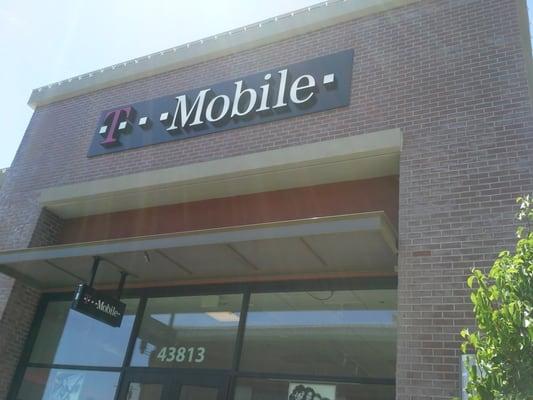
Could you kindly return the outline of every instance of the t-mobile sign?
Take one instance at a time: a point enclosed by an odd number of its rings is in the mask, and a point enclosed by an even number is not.
[[[89,157],[155,144],[178,140],[321,111],[348,105],[350,100],[353,56],[353,50],[346,50],[338,53],[267,71],[175,95],[162,97],[116,108],[103,112],[98,123],[95,135],[88,153]]]
[[[77,288],[70,308],[113,327],[120,327],[126,308],[126,304],[112,297],[104,295],[100,293],[91,287],[85,284],[80,284]]]

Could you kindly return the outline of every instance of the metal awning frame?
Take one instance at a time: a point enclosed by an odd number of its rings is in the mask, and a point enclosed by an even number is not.
[[[31,280],[8,265],[24,262],[43,261],[50,264],[55,259],[74,257],[100,257],[104,259],[106,255],[134,252],[144,252],[179,247],[216,244],[229,244],[243,241],[247,241],[296,237],[306,235],[316,235],[366,231],[380,232],[384,241],[393,253],[397,254],[397,234],[396,230],[383,211],[323,217],[223,228],[219,228],[173,234],[168,234],[84,243],[41,247],[12,250],[0,252],[0,272],[17,279],[25,280],[32,284]],[[118,272],[136,276],[124,266],[114,265]],[[71,274],[68,270],[60,269],[66,274]]]

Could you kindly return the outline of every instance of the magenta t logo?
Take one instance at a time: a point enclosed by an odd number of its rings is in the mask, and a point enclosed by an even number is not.
[[[104,121],[105,125],[99,128],[99,132],[103,137],[105,134],[105,140],[99,144],[106,147],[111,146],[118,144],[119,133],[127,131],[129,124],[129,119],[132,109],[131,105],[124,108],[118,109],[111,111],[105,116]]]

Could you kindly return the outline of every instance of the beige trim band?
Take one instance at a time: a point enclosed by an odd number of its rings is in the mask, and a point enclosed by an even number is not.
[[[364,134],[343,138],[204,162],[63,186],[48,188],[42,191],[39,200],[42,205],[63,218],[69,218],[194,201],[330,183],[395,175],[399,174],[399,156],[402,144],[402,134],[400,128],[368,134]]]

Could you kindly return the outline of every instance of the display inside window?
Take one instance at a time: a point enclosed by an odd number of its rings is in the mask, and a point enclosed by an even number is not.
[[[128,392],[126,396],[127,400],[161,400],[163,395],[164,385],[157,383],[151,383],[131,382],[128,388]]]
[[[88,371],[58,369],[36,368],[27,368],[25,372],[22,384],[16,397],[17,400],[82,400],[113,399],[116,391],[120,374],[116,372]]]
[[[326,382],[293,381],[285,380],[258,379],[239,378],[236,385],[233,400],[276,400],[280,399],[297,400],[391,400],[395,399],[395,389],[394,385],[373,385]]]
[[[235,343],[238,328],[242,298],[242,294],[225,294],[221,295],[154,298],[148,300],[135,346],[131,364],[134,366],[180,368],[230,368],[232,363]]]
[[[139,303],[139,299],[125,299],[126,309],[122,323],[120,327],[112,327],[78,312],[70,309],[71,301],[52,301],[48,303],[30,359],[31,363],[90,366],[109,366],[118,367],[122,365]]]
[[[394,378],[396,359],[396,290],[345,290],[343,291],[313,291],[266,293],[255,293],[251,296],[245,331],[240,368],[244,371],[279,373],[303,375],[384,378]]]

